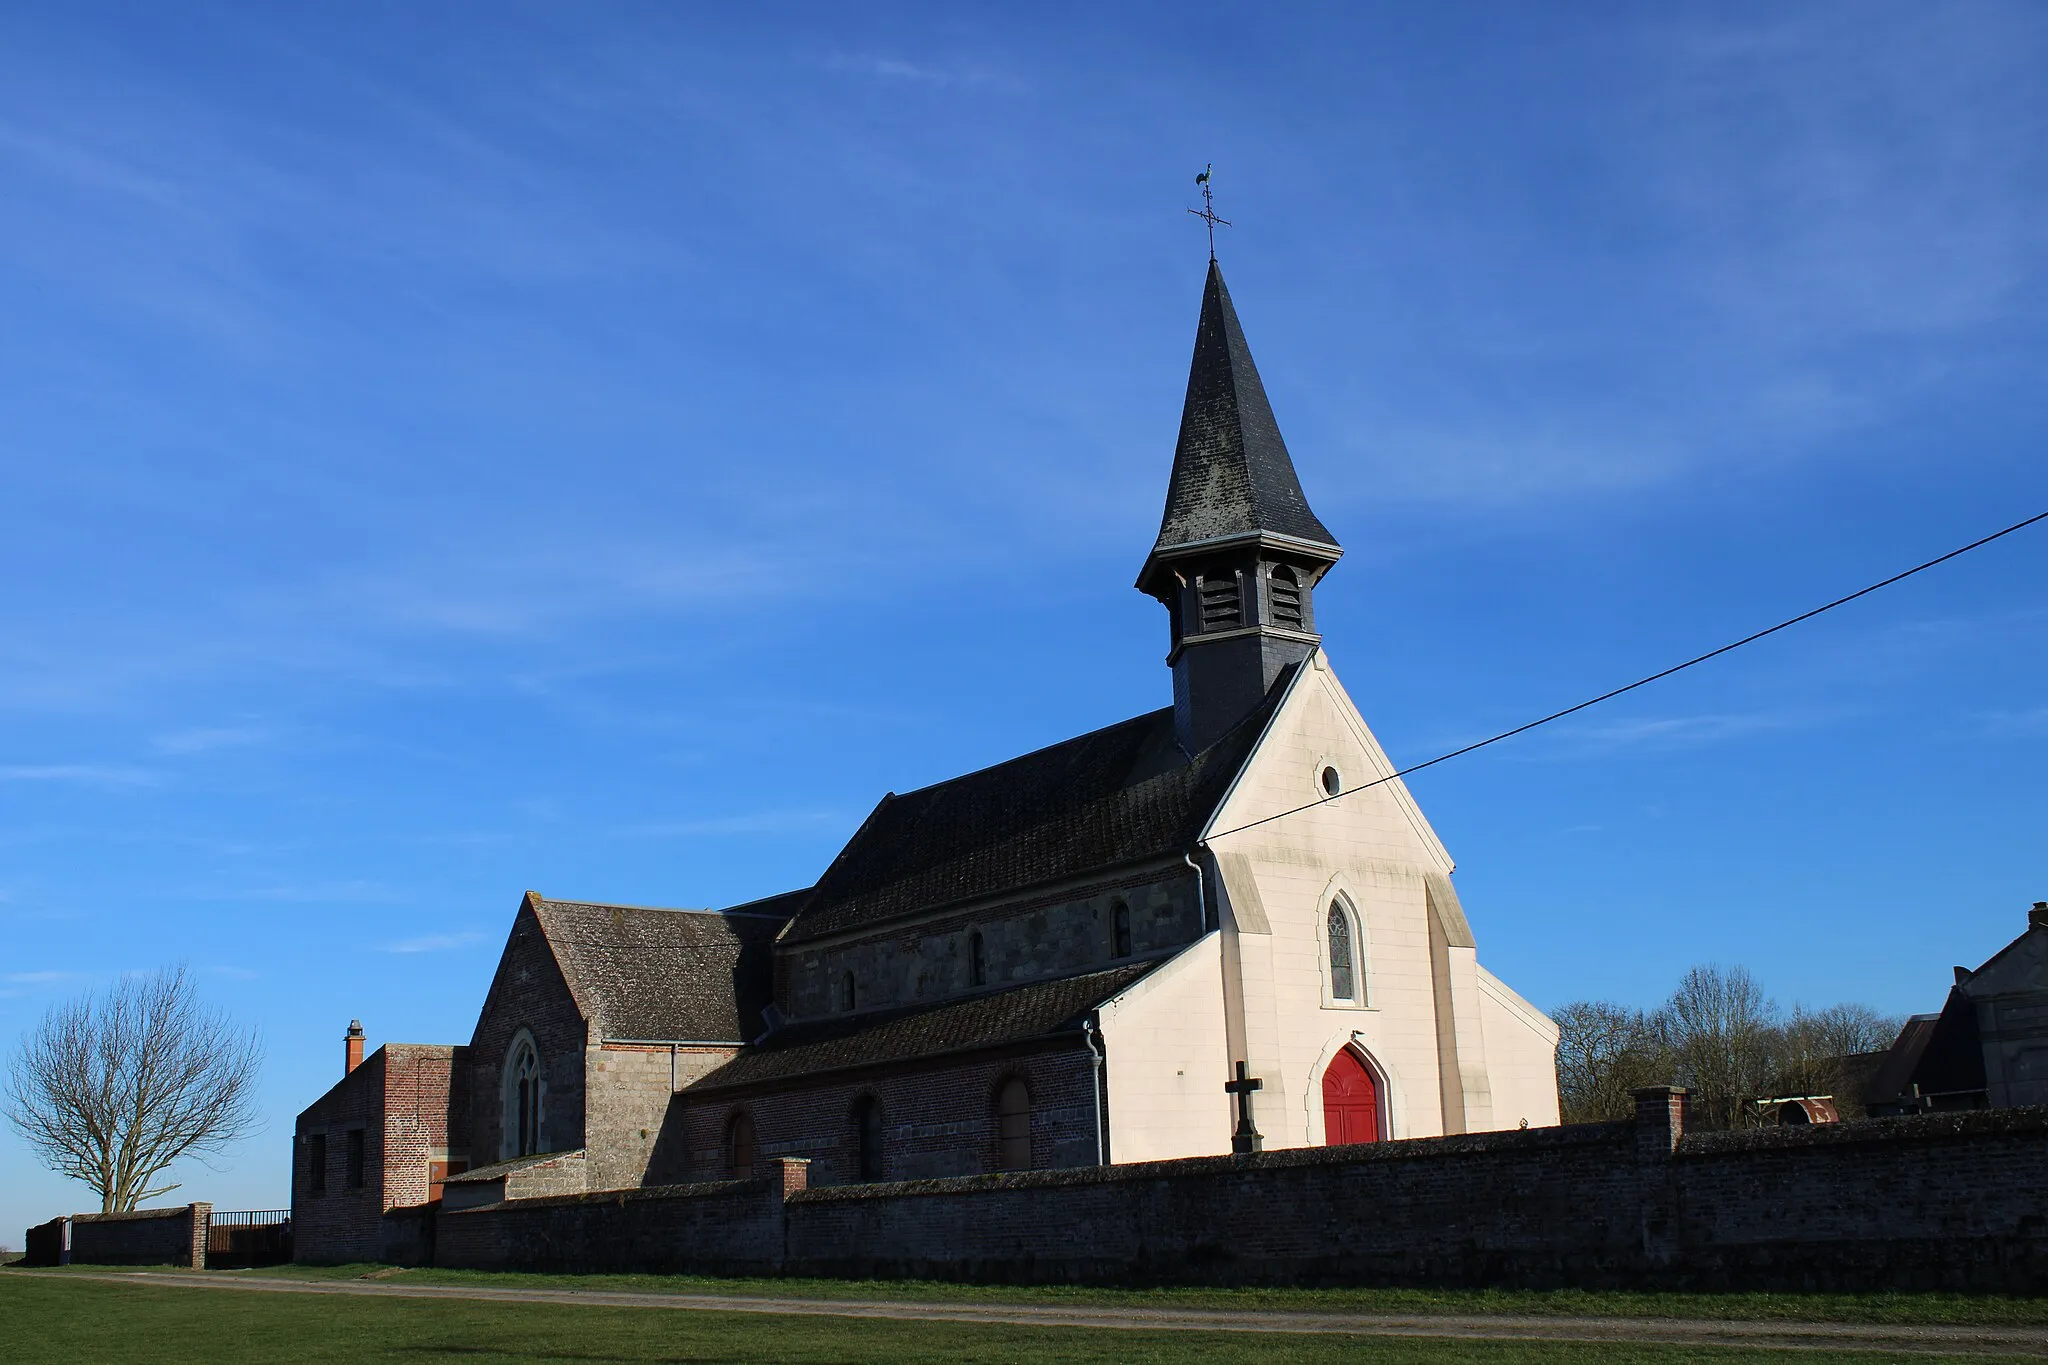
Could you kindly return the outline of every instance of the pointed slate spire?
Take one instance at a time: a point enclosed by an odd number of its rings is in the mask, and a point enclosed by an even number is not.
[[[1218,265],[1210,262],[1179,436],[1160,532],[1139,584],[1151,592],[1161,560],[1198,546],[1263,537],[1321,549],[1333,561],[1342,549],[1310,508],[1281,435]]]
[[[1180,432],[1159,536],[1136,584],[1169,612],[1177,741],[1190,756],[1204,750],[1253,713],[1276,685],[1317,647],[1312,590],[1344,552],[1308,505],[1250,353],[1218,265],[1210,261]]]

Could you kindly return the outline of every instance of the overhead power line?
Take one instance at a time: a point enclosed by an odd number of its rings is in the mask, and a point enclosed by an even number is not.
[[[1207,836],[1214,839],[1244,831],[1326,805],[1345,796],[1364,791],[1476,751],[1572,715],[1715,658],[1816,617],[2048,519],[2046,510],[1970,543],[1815,608],[1650,675],[1548,715],[1405,768],[1360,786],[1344,789],[1330,796]]]

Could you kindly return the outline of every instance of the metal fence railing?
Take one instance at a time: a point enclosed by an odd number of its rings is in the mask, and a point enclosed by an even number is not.
[[[208,1232],[206,1262],[208,1269],[236,1269],[287,1263],[292,1260],[292,1226],[290,1210],[217,1212],[212,1213]]]

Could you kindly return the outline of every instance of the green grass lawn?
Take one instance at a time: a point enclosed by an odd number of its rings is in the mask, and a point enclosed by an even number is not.
[[[393,1361],[788,1362],[792,1365],[979,1360],[1014,1362],[1173,1362],[1379,1362],[1426,1365],[1594,1362],[1728,1362],[1756,1357],[1757,1351],[1663,1346],[1471,1342],[1049,1328],[784,1317],[765,1315],[242,1293],[100,1283],[67,1277],[0,1272],[0,1357],[14,1365],[145,1362]],[[1800,1351],[1800,1361],[1862,1362],[1942,1359],[1928,1356]]]
[[[1932,1293],[1858,1294],[1741,1293],[1729,1294],[1561,1290],[1551,1291],[1378,1289],[1123,1289],[1091,1287],[970,1285],[946,1282],[791,1279],[717,1279],[691,1276],[527,1274],[433,1269],[402,1270],[368,1264],[332,1267],[288,1266],[241,1273],[296,1278],[358,1278],[367,1274],[411,1283],[787,1297],[999,1302],[1137,1307],[1173,1307],[1409,1314],[1512,1314],[2019,1326],[2048,1325],[2048,1299]]]

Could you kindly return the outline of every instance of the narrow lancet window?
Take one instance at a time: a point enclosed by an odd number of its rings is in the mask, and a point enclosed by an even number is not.
[[[504,1146],[506,1158],[529,1156],[542,1151],[544,1082],[537,1053],[531,1038],[521,1038],[509,1060],[505,1080],[506,1139]]]
[[[1329,908],[1327,922],[1331,992],[1333,999],[1343,1001],[1355,1001],[1357,997],[1357,977],[1352,920],[1340,901],[1333,901]]]
[[[857,1179],[859,1183],[877,1183],[885,1178],[883,1143],[884,1139],[883,1117],[879,1103],[873,1095],[865,1095],[857,1101],[854,1113]]]
[[[750,1114],[743,1110],[733,1115],[728,1134],[728,1171],[731,1179],[751,1179],[754,1172],[756,1148],[756,1130]]]
[[[1130,909],[1124,902],[1116,902],[1112,910],[1113,956],[1118,959],[1129,958],[1132,954],[1133,948]]]
[[[1031,1104],[1028,1084],[1020,1077],[1013,1077],[1004,1082],[997,1096],[998,1170],[1023,1170],[1032,1168],[1031,1127]]]
[[[856,981],[853,973],[849,971],[843,974],[841,985],[841,1010],[847,1012],[851,1012],[856,1008],[857,1002]]]
[[[970,934],[969,943],[969,985],[974,986],[986,985],[986,961],[984,939],[980,931],[975,931]]]

